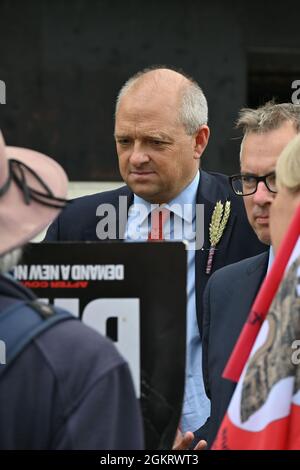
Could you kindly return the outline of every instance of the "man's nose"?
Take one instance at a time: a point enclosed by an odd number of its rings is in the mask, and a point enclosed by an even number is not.
[[[264,205],[272,202],[274,197],[274,193],[270,192],[266,186],[264,182],[260,181],[257,186],[257,190],[255,194],[253,196],[253,200],[255,204],[262,206]]]
[[[143,164],[149,162],[150,159],[148,154],[147,153],[145,147],[138,143],[135,143],[133,147],[132,152],[130,156],[130,161],[133,165],[138,166]]]

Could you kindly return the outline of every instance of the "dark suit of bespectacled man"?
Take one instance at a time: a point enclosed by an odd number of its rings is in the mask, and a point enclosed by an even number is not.
[[[207,104],[202,90],[193,80],[176,71],[164,68],[145,70],[128,80],[119,93],[116,106],[115,136],[120,172],[126,186],[119,189],[77,199],[72,202],[48,230],[46,241],[68,240],[85,241],[102,241],[101,221],[108,203],[116,210],[116,230],[112,230],[112,239],[140,239],[131,235],[144,234],[143,239],[147,239],[147,231],[148,217],[154,208],[163,205],[169,208],[171,224],[170,233],[174,232],[174,223],[183,222],[189,232],[196,232],[195,204],[204,204],[204,249],[188,250],[187,309],[187,359],[185,395],[181,423],[182,431],[199,429],[209,415],[209,402],[204,391],[201,367],[201,354],[202,296],[205,285],[211,273],[223,266],[263,251],[264,247],[256,238],[248,223],[242,201],[231,189],[226,176],[199,170],[199,161],[209,139],[209,128],[207,124]],[[217,201],[231,202],[228,220],[214,255],[210,272],[206,274],[209,246],[209,226]],[[139,217],[137,222],[135,209],[142,207],[145,220]],[[119,210],[123,206],[121,217]],[[185,211],[185,207],[193,209]]]
[[[199,432],[199,437],[203,437],[203,429],[207,436],[208,446],[212,445],[227,409],[235,388],[235,383],[222,378],[222,374],[232,351],[246,320],[256,296],[268,270],[273,261],[272,246],[269,251],[222,268],[212,275],[206,286],[203,298],[203,334],[202,338],[203,354],[203,374],[206,393],[211,402],[211,415],[205,426]],[[241,174],[231,177],[231,184],[234,191],[244,201],[248,219],[256,234],[258,239],[267,246],[271,244],[269,226],[269,210],[276,193],[276,183],[275,170],[276,162],[282,150],[287,144],[300,130],[300,107],[289,103],[276,105],[272,103],[268,103],[260,108],[251,110],[245,109],[241,111],[237,126],[243,129],[244,135],[241,146],[240,162],[241,166]]]

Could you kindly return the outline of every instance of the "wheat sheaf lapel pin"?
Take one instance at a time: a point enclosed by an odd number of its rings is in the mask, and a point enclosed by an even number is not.
[[[231,201],[226,201],[224,205],[221,201],[218,201],[215,206],[214,210],[212,214],[209,230],[210,247],[208,257],[206,269],[206,274],[210,274],[212,267],[213,259],[217,244],[220,242],[222,236],[228,221],[230,215],[231,205]]]

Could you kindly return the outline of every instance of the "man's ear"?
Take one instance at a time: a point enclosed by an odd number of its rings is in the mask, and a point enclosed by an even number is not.
[[[210,130],[208,126],[206,125],[202,125],[197,132],[195,139],[194,159],[200,159],[208,143],[209,138],[210,134]]]

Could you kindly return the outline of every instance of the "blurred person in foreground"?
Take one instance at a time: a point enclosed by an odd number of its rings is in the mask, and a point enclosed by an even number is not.
[[[300,203],[300,136],[295,137],[283,151],[277,163],[276,170],[276,183],[278,191],[270,211],[270,231],[273,249],[276,254],[294,214]]]
[[[13,147],[6,147],[0,131],[0,343],[9,345],[7,359],[0,366],[0,449],[66,449],[70,450],[79,449],[141,449],[143,445],[143,435],[141,417],[128,367],[111,342],[83,324],[76,318],[64,311],[39,302],[33,293],[17,282],[7,272],[17,263],[21,253],[20,247],[44,229],[58,214],[64,206],[67,189],[67,178],[61,167],[53,160],[35,151]]]

